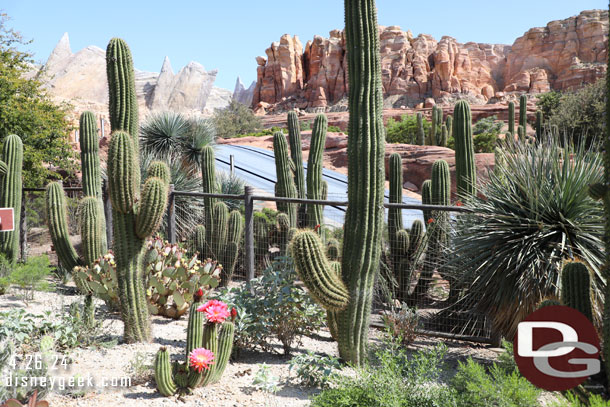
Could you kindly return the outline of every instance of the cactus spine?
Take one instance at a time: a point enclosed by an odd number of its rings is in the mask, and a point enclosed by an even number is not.
[[[509,132],[514,135],[515,133],[515,106],[514,102],[510,101],[508,104],[508,132]]]
[[[314,297],[330,311],[337,310],[337,336],[340,356],[345,360],[357,365],[364,363],[367,357],[368,329],[375,277],[380,259],[384,186],[385,181],[384,166],[384,130],[382,116],[383,103],[381,81],[379,43],[375,3],[371,0],[345,0],[345,32],[349,82],[348,167],[348,206],[346,214],[342,260],[342,278],[333,277],[333,272],[317,234],[311,231],[300,232],[293,239],[291,248],[297,270]]]
[[[292,174],[286,139],[282,132],[276,132],[273,137],[273,144],[276,168],[277,181],[275,187],[275,193],[276,197],[297,198],[297,191]],[[282,203],[278,202],[277,205],[279,211],[287,214],[289,218],[291,227],[297,227],[297,205],[293,203]]]
[[[322,192],[322,165],[327,129],[327,119],[325,115],[321,114],[315,118],[312,134],[310,150],[308,159],[307,174],[307,199],[318,200],[323,199]],[[321,205],[307,204],[307,211],[308,227],[313,228],[323,224],[323,213],[324,207]],[[317,231],[321,231],[320,227]]]
[[[417,113],[417,133],[416,144],[419,145],[424,145],[425,141],[425,134],[423,121],[423,117],[422,113]]]
[[[2,162],[5,169],[4,175],[0,178],[0,206],[6,208],[13,208],[14,224],[15,226],[13,231],[0,233],[0,253],[4,254],[9,262],[13,263],[18,260],[19,252],[20,231],[17,224],[21,216],[23,179],[22,179],[23,147],[21,138],[15,135],[8,135],[4,141],[2,153]]]
[[[571,307],[581,312],[592,322],[592,311],[590,295],[590,274],[585,264],[580,262],[567,262],[564,266],[561,275],[561,300],[564,305]]]
[[[475,165],[471,118],[470,105],[465,101],[460,101],[455,104],[453,119],[453,136],[455,140],[455,154],[456,168],[457,190],[458,196],[474,196],[476,193],[476,169]]]
[[[110,105],[109,105],[112,134],[108,154],[108,172],[109,190],[113,211],[114,248],[122,319],[124,323],[124,340],[128,343],[149,341],[151,337],[150,328],[150,321],[142,275],[142,258],[146,238],[152,234],[160,222],[166,206],[168,185],[166,181],[159,178],[149,176],[142,189],[142,194],[140,198],[140,183],[138,129],[138,107],[135,89],[133,62],[129,48],[123,40],[114,37],[108,44],[106,55]]]

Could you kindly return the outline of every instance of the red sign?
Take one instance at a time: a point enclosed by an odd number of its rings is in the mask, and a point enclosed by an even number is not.
[[[0,208],[0,232],[14,231],[14,208]]]
[[[518,330],[513,343],[515,360],[521,374],[537,387],[552,391],[564,391],[575,387],[583,382],[590,376],[599,372],[600,368],[599,356],[600,344],[597,333],[592,323],[581,313],[573,308],[558,305],[544,307],[527,316],[518,326]]]

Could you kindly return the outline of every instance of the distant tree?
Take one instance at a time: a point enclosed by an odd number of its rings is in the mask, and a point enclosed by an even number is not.
[[[255,115],[251,109],[233,99],[232,99],[228,106],[222,109],[216,109],[212,120],[213,120],[219,138],[231,138],[240,135],[253,132],[261,128],[262,126],[261,120]]]
[[[42,187],[49,178],[62,178],[53,168],[59,168],[71,174],[75,167],[75,154],[68,137],[71,125],[66,116],[69,106],[55,104],[46,93],[37,79],[28,79],[26,75],[32,68],[33,61],[31,54],[18,50],[21,46],[29,44],[20,34],[7,26],[9,19],[6,14],[0,12],[0,143],[11,133],[20,136],[24,145],[24,187]]]

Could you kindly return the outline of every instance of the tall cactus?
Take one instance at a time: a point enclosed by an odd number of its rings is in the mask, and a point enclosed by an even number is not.
[[[447,140],[453,136],[452,132],[453,128],[453,117],[452,115],[448,115],[446,119],[445,123],[447,130]]]
[[[436,142],[435,145],[442,146],[441,142],[443,118],[443,111],[442,107],[438,106],[434,106],[436,107],[436,121],[435,138]]]
[[[402,203],[402,186],[403,174],[402,161],[401,156],[397,153],[392,153],[389,158],[389,171],[390,191],[389,202],[398,204]],[[398,231],[403,229],[402,209],[398,208],[390,208],[388,211],[388,229],[391,239]]]
[[[441,128],[441,134],[438,143],[438,145],[442,147],[446,147],[448,138],[448,130],[445,124],[443,124]]]
[[[429,130],[428,137],[426,144],[432,146],[437,145],[437,136],[438,116],[437,107],[433,106],[431,114],[431,126]]]
[[[215,160],[214,150],[212,146],[207,145],[202,148],[200,157],[201,163],[202,179],[203,193],[209,194],[216,193]],[[215,238],[213,226],[214,218],[213,213],[216,199],[210,196],[207,196],[203,198],[204,203],[206,234],[206,242],[212,242]],[[208,254],[209,250],[207,249],[201,253],[207,257],[212,256]]]
[[[302,153],[302,145],[300,129],[297,113],[292,111],[288,113],[287,119],[290,154],[294,167],[294,179],[298,198],[302,199],[306,199],[306,189]],[[298,222],[300,226],[304,226],[306,223],[306,205],[298,205]]]
[[[349,204],[346,214],[342,260],[342,276],[335,278],[318,236],[313,232],[301,232],[294,237],[291,247],[300,276],[319,302],[326,305],[328,310],[337,310],[337,336],[340,356],[345,360],[357,365],[364,363],[367,357],[368,329],[373,293],[373,287],[380,259],[384,187],[384,130],[382,116],[383,104],[381,82],[379,43],[375,2],[371,0],[345,0],[345,32],[349,82],[348,167],[348,198]]]
[[[453,119],[453,135],[455,142],[455,154],[456,168],[457,190],[458,196],[474,196],[476,193],[476,171],[474,150],[472,132],[472,123],[470,107],[466,101],[460,101],[455,104]]]
[[[524,126],[520,125],[519,125],[517,130],[518,140],[522,142],[525,141],[526,137],[526,132]]]
[[[110,102],[109,109],[112,134],[108,154],[108,172],[109,192],[113,210],[114,249],[121,307],[121,316],[124,323],[124,339],[127,343],[149,341],[151,337],[150,328],[150,321],[142,275],[142,257],[145,246],[145,239],[155,232],[161,222],[167,202],[168,182],[157,177],[149,177],[140,189],[138,129],[138,105],[136,96],[133,63],[129,48],[123,40],[115,38],[109,42],[106,53],[106,57]]]
[[[432,205],[432,201],[431,180],[425,180],[422,184],[421,188],[422,204],[425,205]],[[423,211],[424,220],[428,225],[432,216],[431,210],[425,209]]]
[[[22,200],[22,189],[23,185],[22,174],[23,152],[23,145],[20,137],[13,135],[8,135],[4,141],[2,153],[2,168],[6,168],[0,179],[0,205],[4,208],[13,208],[14,224],[15,226],[13,231],[0,233],[0,252],[5,256],[7,260],[13,263],[17,261],[19,256],[19,248],[20,234],[18,223],[21,216]]]
[[[536,113],[536,121],[535,125],[536,135],[536,141],[538,142],[542,139],[543,119],[543,113],[541,110],[537,110]]]
[[[528,99],[526,94],[520,96],[519,105],[519,125],[523,126],[524,130],[528,129],[527,128],[527,105]]]
[[[508,104],[508,132],[509,132],[514,135],[515,133],[515,103],[511,100]]]
[[[322,199],[322,170],[323,154],[325,145],[327,129],[327,119],[325,115],[321,114],[315,118],[311,139],[307,170],[307,199],[318,200]],[[313,228],[323,224],[323,215],[324,207],[321,205],[307,204],[307,211],[308,227]],[[319,232],[323,229],[318,228]]]
[[[561,300],[564,305],[571,307],[581,312],[592,322],[592,313],[590,287],[590,274],[585,264],[580,262],[567,262],[564,266],[561,273]]]
[[[273,137],[273,144],[276,168],[277,181],[275,187],[275,193],[276,197],[297,198],[297,191],[292,174],[290,159],[288,155],[288,149],[286,139],[282,132],[276,132]],[[291,227],[297,227],[297,205],[293,203],[282,203],[278,202],[277,205],[279,211],[287,214],[289,218]]]
[[[424,145],[425,143],[425,133],[423,121],[423,117],[422,113],[417,113],[417,129],[416,144],[419,145]]]

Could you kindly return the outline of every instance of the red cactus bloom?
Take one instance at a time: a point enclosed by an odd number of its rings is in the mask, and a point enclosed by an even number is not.
[[[196,296],[201,297],[203,296],[203,290],[200,288],[199,288],[196,293]]]
[[[189,365],[199,373],[200,373],[205,369],[209,369],[210,365],[214,363],[214,356],[213,352],[207,349],[203,348],[196,348],[190,353],[189,358]]]
[[[236,321],[235,320],[237,316],[237,311],[235,307],[233,307],[230,312],[232,320],[232,321]]]
[[[314,231],[318,231],[318,230],[321,226],[322,225],[318,224],[314,227]]]
[[[428,219],[427,223],[430,224],[431,224],[435,221],[434,218],[429,218],[431,219]]]
[[[461,201],[457,201],[456,204],[456,206],[460,207],[464,205],[463,204]]]

